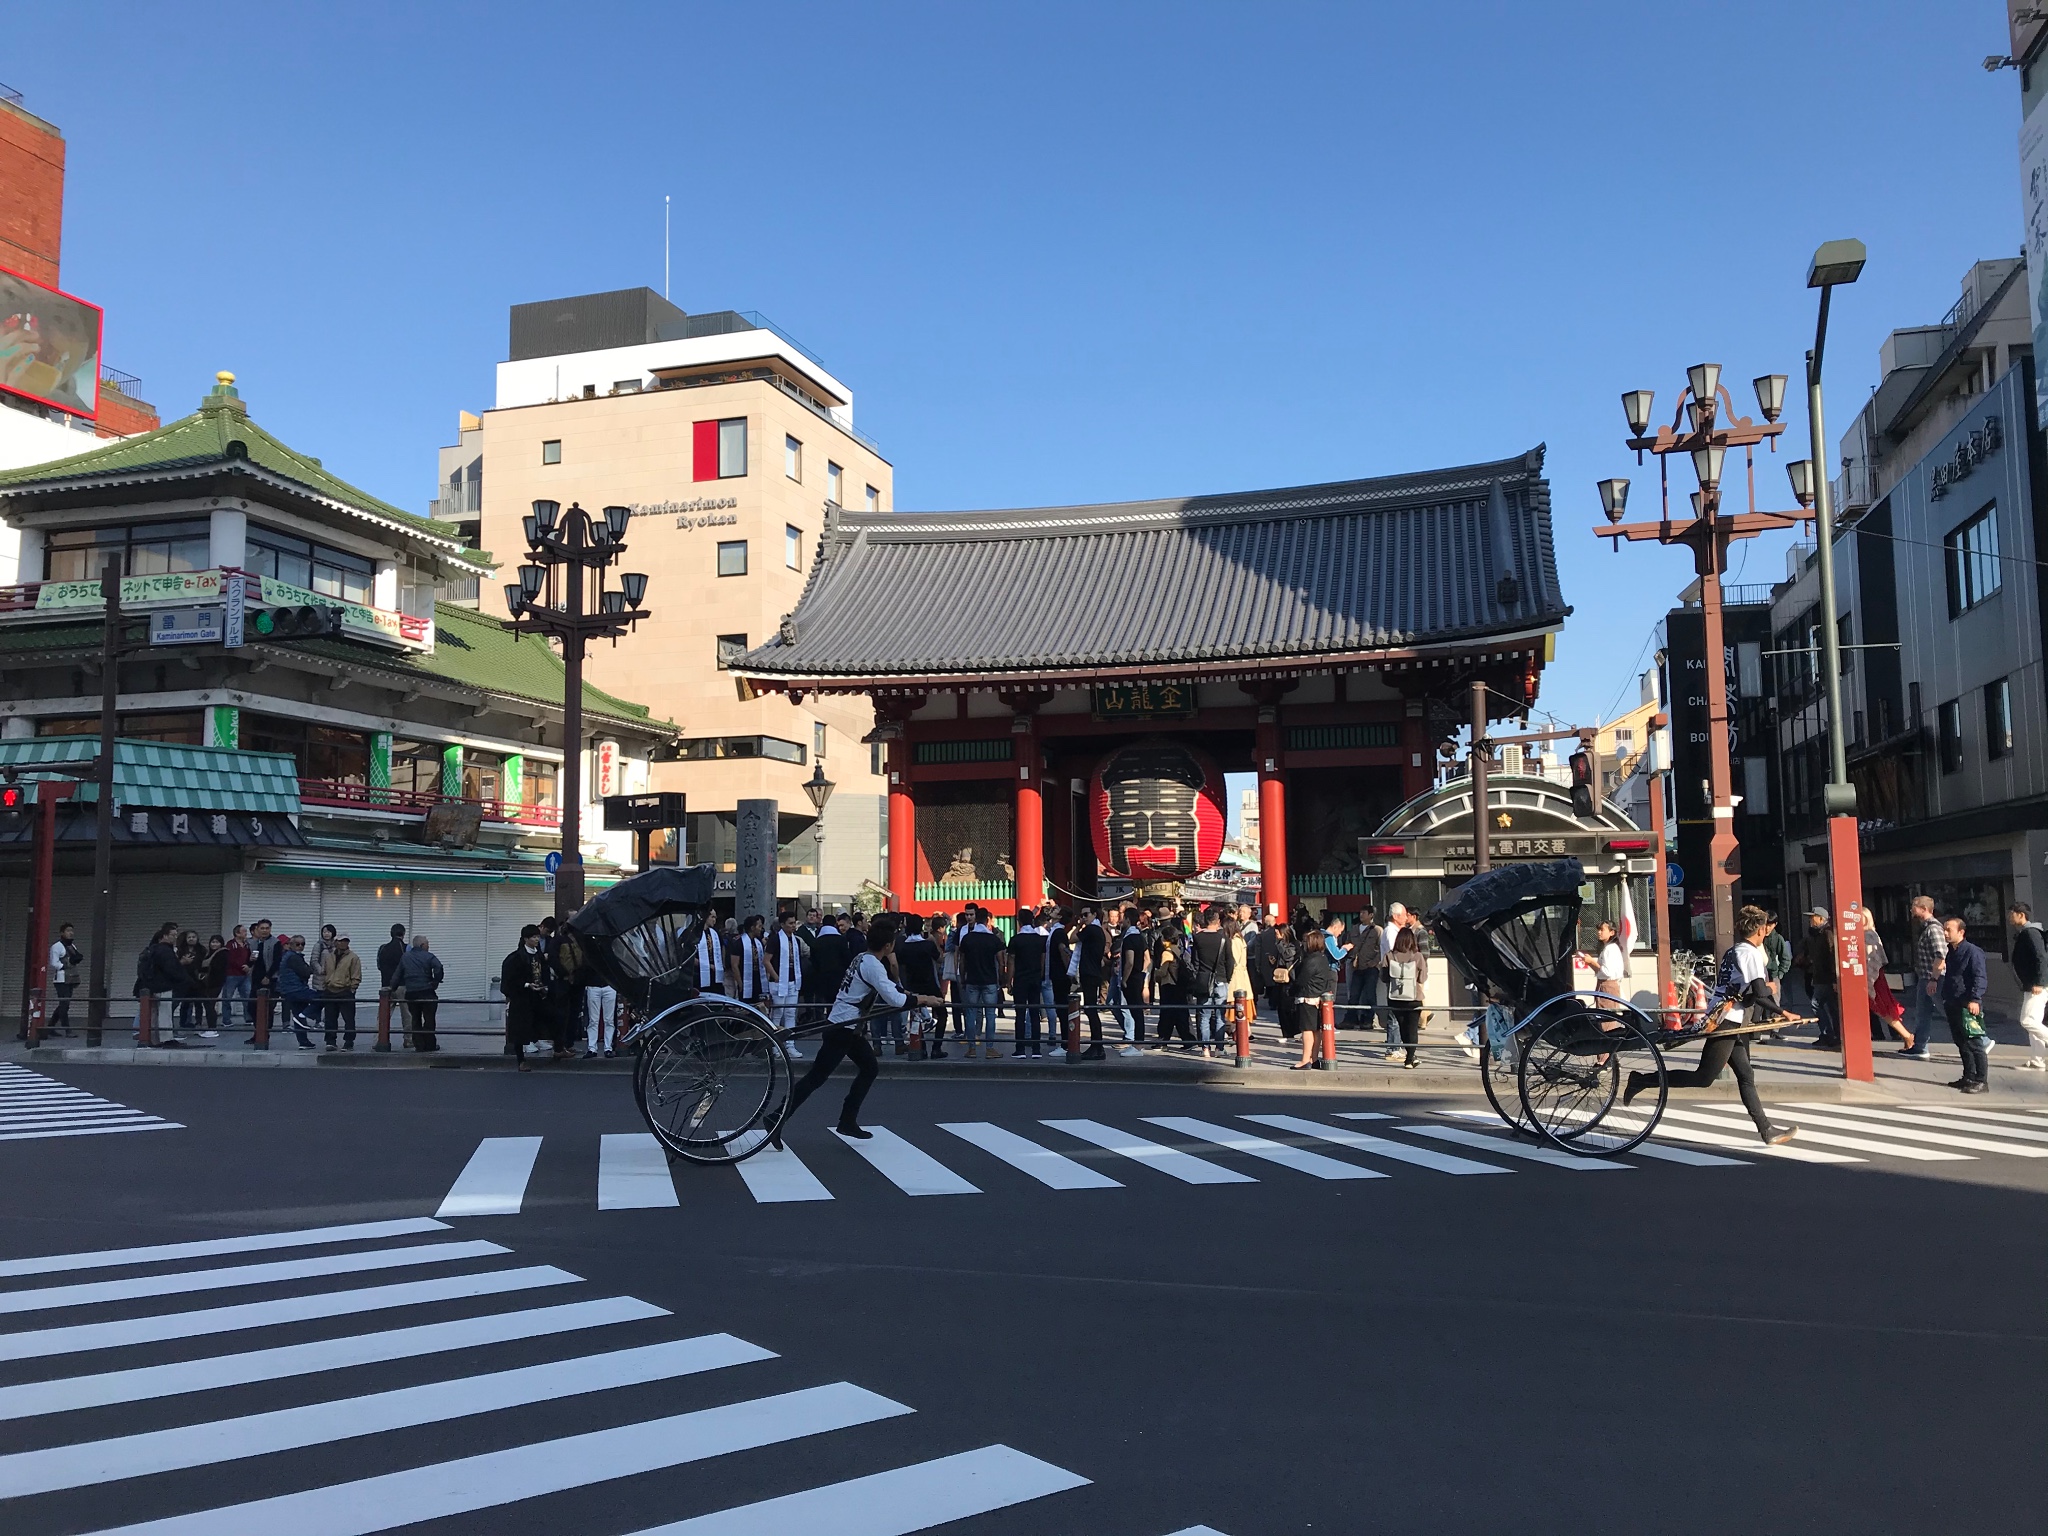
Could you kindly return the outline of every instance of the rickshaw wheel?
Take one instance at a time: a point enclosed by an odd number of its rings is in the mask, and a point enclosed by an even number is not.
[[[635,1097],[649,1128],[668,1151],[689,1162],[712,1164],[737,1162],[766,1146],[774,1119],[787,1099],[790,1082],[787,1057],[770,1027],[753,1010],[719,999],[714,1005],[683,1004],[677,1022],[651,1031],[635,1070]]]
[[[1661,1054],[1646,1033],[1620,1004],[1558,1014],[1526,1041],[1518,1071],[1518,1099],[1538,1135],[1563,1150],[1590,1156],[1614,1155],[1637,1146],[1654,1128],[1665,1104],[1666,1076]],[[1618,1107],[1628,1071],[1645,1070],[1655,1075],[1655,1104],[1630,1106],[1621,1119],[1601,1127]]]

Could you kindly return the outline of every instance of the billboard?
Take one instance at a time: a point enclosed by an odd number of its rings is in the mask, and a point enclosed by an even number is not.
[[[102,309],[5,269],[0,269],[0,389],[88,418],[96,416],[100,363]]]

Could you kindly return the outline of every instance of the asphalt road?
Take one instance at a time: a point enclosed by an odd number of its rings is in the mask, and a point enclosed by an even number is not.
[[[9,1536],[126,1528],[202,1532],[642,1533],[681,1521],[688,1532],[1174,1533],[1831,1530],[2000,1533],[2040,1530],[2048,1159],[1994,1149],[2048,1149],[2048,1114],[1901,1136],[1881,1118],[1833,1128],[1835,1163],[1751,1153],[1738,1110],[1696,1108],[1695,1140],[1600,1171],[1527,1160],[1457,1113],[1483,1104],[1083,1083],[880,1083],[867,1118],[900,1136],[874,1164],[831,1136],[832,1102],[809,1106],[785,1166],[650,1172],[635,1160],[638,1122],[625,1078],[544,1072],[276,1072],[69,1067],[41,1074],[183,1128],[0,1141],[0,1497]],[[410,1220],[314,1244],[40,1270],[23,1258]],[[1099,1138],[1169,1149],[1138,1158],[1043,1121],[1093,1121]],[[1378,1140],[1348,1146],[1255,1115]],[[931,1526],[957,1500],[989,1511]],[[0,1100],[49,1092],[13,1077]]]

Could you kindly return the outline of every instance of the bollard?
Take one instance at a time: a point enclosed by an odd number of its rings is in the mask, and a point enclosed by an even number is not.
[[[256,994],[253,1003],[252,1013],[253,1023],[253,1049],[268,1050],[272,997],[268,992]]]
[[[43,1032],[46,1002],[43,992],[40,988],[31,988],[28,997],[28,1003],[24,1034],[29,1049],[33,1050],[40,1044]]]
[[[1334,1071],[1336,1067],[1336,1032],[1334,995],[1325,993],[1320,1002],[1320,1025],[1319,1036],[1320,1058],[1317,1063],[1317,1070]]]
[[[393,1001],[389,991],[380,991],[378,1002],[377,1023],[377,1038],[372,1050],[379,1052],[388,1052],[392,1049],[390,1025],[393,1008]]]
[[[155,1021],[155,999],[152,993],[138,992],[137,997],[138,1009],[136,1043],[137,1047],[152,1047],[156,1044],[154,1027]]]
[[[1081,1050],[1080,1037],[1080,1012],[1071,1010],[1065,1017],[1064,1047],[1070,1062],[1078,1056]]]
[[[908,1039],[909,1054],[914,1059],[925,1060],[926,1054],[923,1027],[925,1012],[920,1008],[914,1008],[910,1012]]]
[[[1239,1068],[1246,1068],[1250,1063],[1252,1010],[1251,1000],[1246,993],[1238,992],[1233,997],[1235,1052],[1235,1065]]]

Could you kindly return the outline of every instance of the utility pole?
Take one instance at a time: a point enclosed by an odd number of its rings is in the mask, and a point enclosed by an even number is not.
[[[1488,722],[1485,682],[1476,679],[1471,683],[1472,735],[1470,762],[1474,835],[1474,853],[1473,872],[1475,877],[1490,871],[1490,825],[1488,803],[1488,780],[1491,746],[1486,737]]]
[[[120,634],[122,624],[120,556],[110,556],[103,565],[101,587],[104,606],[101,657],[102,695],[98,758],[94,780],[97,792],[92,947],[87,1024],[87,1045],[99,1046],[108,1006],[112,906],[112,855]]]

